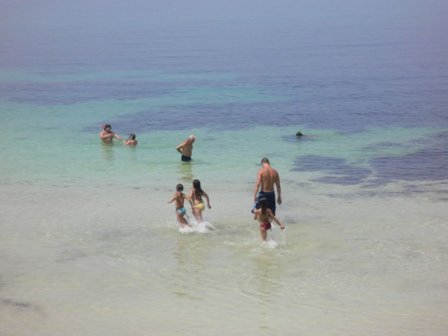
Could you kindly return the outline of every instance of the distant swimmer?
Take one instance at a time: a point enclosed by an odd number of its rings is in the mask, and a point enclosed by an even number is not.
[[[136,146],[138,143],[138,141],[136,139],[136,135],[132,133],[131,133],[128,138],[124,141],[123,142],[124,145],[132,146]]]
[[[280,227],[282,230],[285,228],[284,224],[279,221],[268,207],[268,202],[266,198],[260,198],[259,201],[260,208],[254,211],[254,219],[259,221],[259,228],[262,241],[267,241],[267,230],[271,230],[271,220],[275,221]]]
[[[175,202],[175,208],[177,220],[182,228],[187,227],[191,227],[187,220],[185,218],[186,213],[186,209],[184,206],[184,201],[186,200],[190,202],[191,203],[190,199],[187,195],[182,192],[184,188],[182,184],[178,184],[176,187],[176,191],[174,194],[172,199],[168,202],[169,204],[173,202]]]
[[[193,187],[190,196],[192,206],[192,210],[195,217],[198,223],[203,223],[202,212],[205,208],[205,203],[204,205],[203,197],[206,199],[208,208],[211,209],[211,207],[209,197],[207,193],[201,188],[201,182],[196,179],[192,181]]]
[[[304,135],[301,131],[300,129],[296,134],[296,137],[300,137],[299,138],[303,136]]]
[[[196,139],[194,135],[190,135],[187,139],[177,146],[176,149],[180,154],[181,152],[181,161],[186,162],[192,161],[191,160],[193,147],[193,143],[194,143]]]
[[[105,124],[103,127],[103,131],[100,132],[100,138],[104,144],[110,144],[112,143],[114,138],[118,140],[122,140],[122,138],[118,135],[112,131],[112,126],[109,124]]]
[[[267,199],[268,208],[272,211],[275,216],[276,210],[276,205],[274,185],[278,193],[277,202],[279,205],[282,203],[281,192],[280,178],[278,172],[270,166],[269,159],[263,158],[261,161],[262,167],[259,171],[257,177],[254,193],[255,208],[259,209],[259,202],[256,200],[263,197]]]

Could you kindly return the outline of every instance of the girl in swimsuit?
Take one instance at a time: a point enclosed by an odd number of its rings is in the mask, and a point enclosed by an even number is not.
[[[259,224],[261,239],[266,242],[267,236],[267,230],[271,230],[271,221],[274,220],[280,227],[283,230],[285,227],[275,216],[272,212],[271,209],[267,208],[267,203],[268,203],[266,198],[262,198],[259,200],[260,208],[254,210],[254,219],[259,221],[260,225]]]
[[[193,186],[193,190],[191,191],[190,198],[192,202],[192,208],[193,214],[199,224],[203,221],[202,215],[202,211],[206,208],[204,202],[202,198],[203,197],[206,199],[208,208],[211,209],[211,207],[208,194],[201,188],[201,184],[199,180],[196,179],[192,182]]]

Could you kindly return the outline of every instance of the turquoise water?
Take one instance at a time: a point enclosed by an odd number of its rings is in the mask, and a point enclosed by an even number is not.
[[[175,179],[178,160],[174,147],[192,132],[199,137],[195,147],[195,165],[200,173],[220,179],[223,172],[232,167],[235,177],[254,167],[261,157],[267,156],[277,162],[285,173],[294,175],[294,171],[327,172],[328,167],[321,167],[322,160],[340,160],[344,163],[333,167],[335,174],[346,174],[345,168],[363,169],[364,174],[354,182],[365,182],[376,179],[378,183],[388,183],[375,171],[388,168],[374,165],[376,159],[411,157],[425,161],[425,165],[416,164],[412,168],[417,179],[445,179],[445,170],[443,164],[445,127],[425,125],[406,127],[395,125],[383,126],[367,125],[361,130],[333,129],[308,127],[306,123],[283,125],[283,114],[279,111],[273,111],[265,116],[273,122],[263,125],[253,113],[254,123],[245,122],[252,113],[244,114],[244,106],[262,104],[281,105],[288,101],[287,97],[276,94],[268,95],[257,87],[230,87],[226,84],[221,87],[193,87],[173,90],[157,97],[130,99],[82,99],[85,101],[62,104],[52,101],[41,104],[40,99],[52,93],[45,90],[27,98],[29,102],[13,102],[5,100],[2,104],[2,134],[6,140],[2,145],[2,154],[6,159],[0,168],[4,179],[14,180],[38,178],[55,182],[60,178],[66,182],[81,183],[85,178],[93,180],[104,177],[105,173],[122,180],[138,179],[138,175],[159,173],[158,178],[165,182]],[[179,76],[148,73],[101,73],[84,76],[27,76],[23,73],[13,74],[10,70],[3,75],[3,85],[14,83],[26,83],[32,87],[54,83],[64,86],[78,85],[79,81],[101,87],[105,81],[119,81],[123,78],[142,81],[144,87],[153,81],[173,82],[178,85],[184,81],[205,81],[209,82],[235,80],[234,76],[205,75],[183,75]],[[98,136],[102,123],[114,121],[114,130],[125,138],[130,131],[137,133],[140,144],[137,149],[121,148],[119,142],[113,146],[99,145]],[[221,109],[237,104],[239,114],[229,115]],[[396,169],[391,179],[406,179],[406,175]],[[306,135],[300,139],[294,136],[299,129]],[[300,167],[303,159],[308,160],[305,167]],[[433,167],[434,172],[428,172],[427,166]]]
[[[44,1],[24,5],[10,1],[0,1],[0,204],[0,329],[4,335],[228,335],[446,335],[447,256],[448,134],[448,45],[445,40],[447,4],[436,0],[424,5],[407,1],[350,3],[283,1],[275,4],[232,1],[222,5],[196,0],[187,4],[135,1],[132,7],[115,1]],[[274,226],[267,243],[261,243],[258,228],[250,213],[256,174],[262,157],[268,157],[281,176],[283,204],[278,207],[278,216],[287,226],[284,232]],[[169,200],[177,183],[183,183],[187,192],[197,177],[211,197],[212,209],[203,213],[208,226],[195,225],[194,233],[180,232]],[[121,136],[137,133],[138,147],[100,144],[99,133],[106,122]],[[184,164],[174,148],[190,134],[196,134],[192,163]],[[299,129],[305,136],[296,138]]]

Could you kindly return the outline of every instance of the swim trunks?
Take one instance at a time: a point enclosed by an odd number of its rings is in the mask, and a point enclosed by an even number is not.
[[[194,207],[199,210],[201,210],[201,211],[205,209],[205,204],[202,202],[200,203],[195,204],[195,205]]]
[[[267,202],[267,208],[269,208],[273,214],[274,216],[276,211],[276,206],[275,193],[274,191],[268,192],[260,191],[257,197],[257,201],[255,205],[255,208],[258,209],[260,208],[259,200],[262,198],[266,198]]]
[[[191,157],[182,155],[181,157],[181,161],[186,162],[188,162],[192,160]]]
[[[177,213],[182,216],[184,216],[186,214],[186,210],[183,206],[183,208],[180,208],[176,209]]]
[[[267,223],[260,223],[260,228],[265,229],[263,230],[267,230],[271,229],[271,223],[269,222],[265,222]]]

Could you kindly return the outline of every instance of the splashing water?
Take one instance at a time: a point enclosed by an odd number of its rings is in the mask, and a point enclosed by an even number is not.
[[[269,248],[272,249],[277,248],[278,244],[275,240],[270,239],[263,242],[263,247]]]
[[[190,227],[187,226],[179,228],[179,232],[182,233],[186,234],[191,233],[207,233],[207,232],[215,230],[214,226],[211,223],[204,221],[200,223],[193,219],[191,220],[190,221]]]

